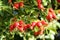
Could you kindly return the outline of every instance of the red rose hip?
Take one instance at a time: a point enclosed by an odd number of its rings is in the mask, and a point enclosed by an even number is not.
[[[19,4],[20,7],[23,7],[24,5],[23,1],[22,3],[21,1]]]
[[[20,32],[23,32],[23,30],[24,32],[23,27],[19,26],[20,27],[17,27]]]
[[[19,22],[15,22],[13,25],[14,27],[18,27],[19,26]]]
[[[38,4],[38,8],[40,9],[44,9],[43,5],[42,4]]]
[[[31,26],[33,26],[33,28],[36,24],[36,22],[32,22]]]
[[[49,21],[53,19],[53,17],[51,13],[52,12],[49,12],[46,18],[48,19],[46,20],[50,20]]]
[[[19,3],[14,3],[13,6],[16,10],[17,9],[19,8]]]
[[[48,25],[46,24],[48,23],[43,20],[41,21],[42,25]]]
[[[14,30],[15,27],[12,25],[11,24],[9,29],[10,31]]]
[[[40,21],[36,23],[36,24],[39,29],[42,25],[42,24]]]

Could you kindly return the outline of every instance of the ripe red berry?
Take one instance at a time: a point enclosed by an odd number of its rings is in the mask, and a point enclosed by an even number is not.
[[[29,24],[25,25],[28,27],[26,28],[30,28],[31,25]]]
[[[32,25],[28,24],[24,26],[24,30],[27,30],[29,27],[30,29],[30,26]]]
[[[52,13],[53,18],[56,19],[57,17],[55,13]]]
[[[55,17],[56,19],[56,15],[53,9],[51,8],[49,9],[49,13],[50,11],[54,19]]]
[[[50,7],[49,12],[53,12],[55,11],[51,8]]]
[[[18,27],[19,26],[19,22],[15,22],[13,25],[14,27]]]
[[[23,20],[20,20],[19,22],[20,26],[22,24],[24,24]]]
[[[36,23],[36,24],[39,29],[42,25],[42,24],[40,21]]]
[[[32,25],[31,23],[30,29],[34,29],[35,25],[36,27],[36,22],[32,22]]]
[[[19,22],[20,26],[23,26],[23,28],[26,24],[22,21],[24,20],[20,20]]]
[[[32,27],[36,26],[36,22],[32,22],[31,26],[34,26]]]
[[[9,29],[10,31],[14,30],[15,27],[12,25],[11,24]]]
[[[38,8],[40,9],[44,9],[43,5],[42,4],[38,4]]]
[[[60,0],[57,0],[58,3],[60,3]]]
[[[49,12],[46,18],[48,19],[46,20],[50,20],[49,21],[53,19],[53,17],[51,13],[52,12]]]
[[[14,3],[13,6],[16,10],[17,9],[19,8],[19,3]]]
[[[21,1],[19,4],[20,7],[23,7],[24,5],[23,1],[22,3]]]
[[[46,24],[48,23],[43,20],[41,21],[42,25],[48,25]]]
[[[27,26],[23,26],[25,27],[22,29],[27,30]]]
[[[20,32],[23,32],[23,30],[24,32],[23,27],[19,26],[20,27],[17,27]]]

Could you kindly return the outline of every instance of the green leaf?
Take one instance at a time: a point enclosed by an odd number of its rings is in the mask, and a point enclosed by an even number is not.
[[[47,0],[42,0],[44,6],[47,6],[48,2]]]
[[[57,14],[57,18],[60,19],[60,14]]]
[[[36,32],[40,29],[36,26],[35,28],[34,28],[35,33]]]

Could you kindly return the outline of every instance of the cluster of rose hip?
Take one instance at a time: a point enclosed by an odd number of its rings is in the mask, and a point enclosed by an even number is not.
[[[42,4],[42,0],[37,0],[38,8],[44,10],[45,9],[43,5]],[[60,3],[60,0],[55,0],[59,3]]]
[[[22,7],[23,8],[24,7],[24,3],[22,2],[15,2],[13,5],[14,8],[17,9],[21,8]]]
[[[27,24],[21,20],[17,22],[14,22],[14,23],[10,25],[10,31],[13,31],[16,27],[20,32],[24,32],[28,29],[34,30],[35,27],[38,27],[39,30],[36,32],[34,32],[34,35],[44,34],[43,33],[45,29],[44,27],[48,24],[48,23],[43,20],[35,22],[30,23],[32,24]],[[48,13],[48,15],[46,17],[47,20],[49,21],[53,19],[56,19],[57,18],[55,13],[53,9],[51,8],[49,8]],[[22,2],[15,2],[13,5],[13,6],[15,9],[19,9],[19,8],[24,6],[24,3]],[[44,9],[44,8],[42,4],[42,0],[37,0],[38,8],[40,9]],[[11,0],[9,1],[11,4]]]
[[[49,8],[48,12],[48,16],[47,14],[46,19],[50,21],[54,19],[57,19],[57,17],[53,9],[54,8]],[[44,10],[45,9],[43,5],[42,4],[42,0],[37,0],[38,8],[42,10]],[[59,2],[59,0],[56,1]]]
[[[19,2],[14,2],[14,4],[12,4],[14,9],[18,9],[17,10],[22,7],[23,9],[24,5],[23,1]],[[13,0],[8,0],[9,3],[12,3]]]
[[[13,7],[13,8],[18,9],[21,7],[24,7],[24,2],[22,1],[20,2],[14,2]],[[38,8],[43,10],[44,8],[42,4],[42,0],[36,0],[37,2],[37,4]],[[12,3],[12,0],[7,1],[10,3]]]
[[[30,23],[32,24],[27,24],[25,23],[21,20],[17,22],[14,22],[14,23],[10,25],[10,29],[11,33],[16,27],[20,32],[24,32],[29,29],[31,30],[35,30],[34,29],[36,26],[39,30],[36,32],[34,32],[34,35],[44,34],[43,33],[45,29],[44,27],[48,25],[48,23],[47,22],[43,20],[35,22]]]
[[[42,0],[37,0],[37,2],[38,8],[43,10],[44,8],[44,6],[42,4]]]
[[[18,2],[14,2],[13,7],[13,8],[18,9],[21,7],[23,8],[24,6],[24,2],[22,1]],[[38,8],[39,9],[44,10],[45,9],[43,5],[42,4],[42,0],[36,0]],[[9,3],[12,3],[13,0],[8,0]],[[60,3],[60,0],[57,0],[58,3]]]
[[[57,19],[56,15],[53,9],[54,8],[49,8],[48,12],[48,16],[47,14],[46,19],[50,21],[54,19]],[[44,10],[45,9],[43,5],[42,4],[42,0],[37,0],[38,8]],[[59,0],[56,1],[59,2]]]
[[[47,17],[46,15],[47,20],[50,20],[48,21],[55,19],[57,19],[57,17],[53,9],[51,8],[49,8],[48,13]]]

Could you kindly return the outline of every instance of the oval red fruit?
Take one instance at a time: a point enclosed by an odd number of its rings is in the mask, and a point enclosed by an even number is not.
[[[23,32],[23,30],[24,32],[23,27],[19,26],[20,27],[17,27],[20,32]]]
[[[31,25],[29,24],[25,25],[28,27],[26,28],[30,28]]]
[[[46,24],[48,23],[43,20],[41,21],[42,25],[48,25]]]
[[[56,15],[53,9],[51,8],[49,9],[49,13],[50,11],[54,19],[55,17],[56,19]]]
[[[32,22],[32,23],[30,27],[31,30],[33,30],[36,25],[36,22]]]
[[[53,18],[56,19],[57,17],[55,13],[52,13]]]
[[[23,1],[22,3],[21,1],[19,4],[20,7],[23,7],[24,5]]]
[[[28,24],[24,26],[24,30],[27,30],[29,27],[30,29],[30,26],[32,25]]]
[[[12,25],[11,24],[9,29],[10,31],[14,30],[15,27]]]
[[[14,27],[18,27],[19,26],[19,22],[15,22],[13,25]]]
[[[43,5],[42,4],[38,4],[38,8],[40,9],[44,9]]]
[[[32,22],[31,26],[33,26],[33,28],[36,24],[36,22]]]
[[[16,10],[17,9],[19,8],[19,3],[14,3],[13,6]]]
[[[53,19],[53,17],[51,13],[52,12],[49,12],[46,18],[48,19],[46,20],[50,20],[49,21]]]
[[[27,30],[27,26],[24,26],[23,30],[25,30],[23,31]]]
[[[36,24],[39,29],[42,25],[42,24],[40,21],[36,23]]]
[[[53,12],[55,11],[51,8],[50,7],[49,12]]]
[[[24,24],[23,20],[20,20],[19,22],[20,26],[22,24]]]

